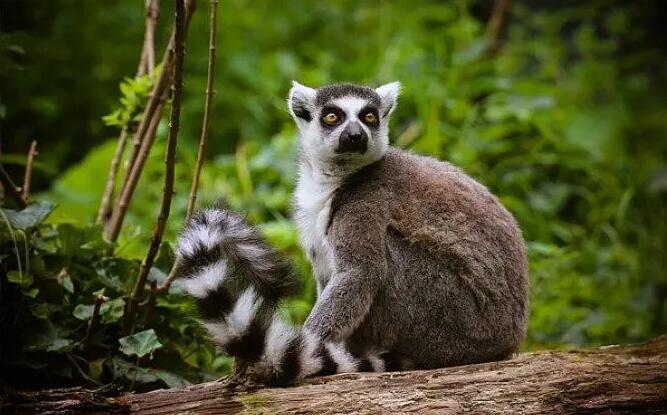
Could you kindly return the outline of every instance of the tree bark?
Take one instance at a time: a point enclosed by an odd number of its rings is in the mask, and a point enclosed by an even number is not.
[[[101,401],[99,397],[91,397],[89,392],[76,391],[82,397],[57,395],[57,399],[35,398],[33,406],[26,405],[27,399],[23,397],[24,405],[9,407],[19,413],[35,413],[37,408],[47,414],[49,409],[61,413],[94,412],[96,404],[98,413],[161,414],[167,413],[210,414],[264,413],[269,414],[376,414],[399,413],[434,414],[587,414],[599,413],[612,414],[667,414],[667,335],[647,343],[627,346],[609,346],[596,349],[572,351],[551,351],[523,354],[506,361],[424,371],[385,373],[357,373],[310,379],[297,386],[286,388],[241,387],[230,382],[216,382],[197,385],[182,389],[160,390],[148,393],[126,395]],[[62,406],[69,401],[71,408]]]

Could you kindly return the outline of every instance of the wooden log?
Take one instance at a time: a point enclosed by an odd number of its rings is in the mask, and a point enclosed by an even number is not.
[[[424,371],[344,374],[311,379],[293,387],[279,388],[241,387],[230,382],[213,382],[180,389],[161,390],[140,394],[128,394],[115,398],[108,398],[98,409],[98,413],[161,414],[236,414],[241,413],[274,414],[374,414],[401,413],[430,414],[564,414],[576,413],[635,414],[667,414],[667,335],[646,343],[627,346],[608,346],[596,349],[569,351],[551,351],[523,354],[506,361]],[[85,394],[85,402],[69,397],[73,409],[68,411],[62,404],[64,397],[51,402],[53,409],[58,408],[58,413],[80,413],[77,404],[87,413],[95,412],[92,407],[100,400]],[[28,406],[15,406],[14,410],[27,410]],[[43,405],[39,409],[44,413],[49,410]]]

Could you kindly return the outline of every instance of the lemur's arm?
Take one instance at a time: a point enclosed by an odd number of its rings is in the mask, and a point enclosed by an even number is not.
[[[377,206],[367,202],[352,202],[340,207],[334,218],[328,233],[329,240],[335,259],[336,268],[305,323],[305,329],[326,340],[341,341],[350,335],[359,325],[367,315],[376,293],[387,273],[387,265],[385,251],[386,226]]]

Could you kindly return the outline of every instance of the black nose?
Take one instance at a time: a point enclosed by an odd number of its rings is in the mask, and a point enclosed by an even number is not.
[[[367,144],[368,138],[366,133],[357,122],[351,123],[344,129],[339,138],[339,144],[336,150],[337,153],[359,153],[363,154],[367,149]]]

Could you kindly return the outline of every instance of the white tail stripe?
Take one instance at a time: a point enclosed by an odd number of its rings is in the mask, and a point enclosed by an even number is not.
[[[209,225],[200,224],[189,228],[181,235],[178,244],[178,253],[182,256],[189,256],[193,255],[200,244],[204,246],[208,249],[212,249],[221,242],[225,235],[221,233],[218,229]]]
[[[294,339],[296,335],[296,332],[294,328],[287,324],[278,316],[274,315],[266,337],[265,350],[262,359],[266,365],[270,366],[274,371],[279,371],[282,360],[290,341]]]
[[[225,280],[228,270],[226,260],[222,259],[214,263],[206,266],[200,271],[189,278],[185,278],[181,280],[183,288],[192,296],[198,298],[205,298],[209,293],[211,291],[215,290]]]
[[[331,357],[337,365],[337,373],[344,373],[355,372],[357,371],[358,363],[353,357],[346,349],[343,343],[325,343],[325,347],[329,353]]]
[[[256,291],[252,287],[245,290],[241,295],[235,304],[230,314],[221,320],[204,322],[203,324],[219,345],[224,346],[232,340],[236,339],[244,335],[247,331],[254,318],[257,311],[263,302],[262,298],[257,296]]]
[[[384,360],[377,355],[372,353],[367,354],[367,358],[370,363],[372,367],[374,372],[384,372],[385,370],[385,364]]]
[[[303,340],[299,356],[300,368],[298,378],[304,378],[312,375],[320,371],[323,366],[323,360],[318,354],[318,348],[320,341],[317,337],[306,332],[302,332],[302,338]]]

